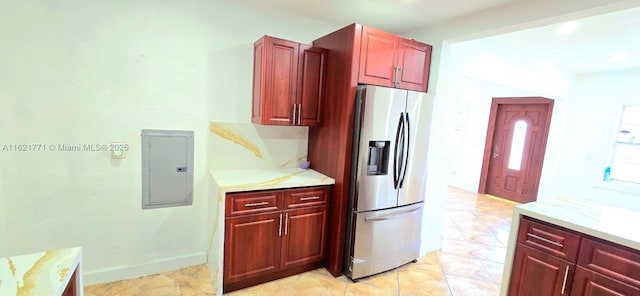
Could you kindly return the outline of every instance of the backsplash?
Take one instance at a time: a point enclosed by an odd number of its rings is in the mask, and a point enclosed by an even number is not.
[[[209,158],[209,169],[216,169],[287,168],[299,167],[301,161],[307,160],[308,132],[308,127],[270,126],[241,122],[223,122],[211,121],[210,125]]]

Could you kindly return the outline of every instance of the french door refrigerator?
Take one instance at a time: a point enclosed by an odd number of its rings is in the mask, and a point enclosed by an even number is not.
[[[410,262],[419,257],[422,218],[424,198],[418,190],[411,190],[413,186],[409,186],[412,165],[421,165],[413,157],[414,146],[418,116],[420,105],[425,93],[367,85],[360,85],[357,90],[349,200],[345,246],[344,274],[354,280],[389,270]]]

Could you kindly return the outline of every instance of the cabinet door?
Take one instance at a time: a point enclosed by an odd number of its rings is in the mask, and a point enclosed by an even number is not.
[[[285,211],[285,222],[282,240],[281,267],[282,269],[310,263],[322,261],[325,255],[326,241],[326,230],[328,219],[328,206],[322,206],[320,207],[308,208]]]
[[[574,296],[611,296],[634,295],[640,295],[640,288],[634,287],[600,274],[584,268],[578,265],[575,275],[571,295]]]
[[[429,76],[432,46],[412,40],[401,38],[400,43],[398,57],[398,63],[401,67],[399,78],[397,88],[426,92]]]
[[[522,244],[518,243],[515,252],[508,295],[513,296],[535,296],[546,295],[550,296],[557,295],[569,295],[571,284],[576,265],[570,262],[531,248]]]
[[[254,44],[254,72],[253,109],[252,122],[273,125],[293,125],[293,105],[296,101],[297,78],[298,74],[299,48],[298,43],[281,39],[265,36]]]
[[[326,61],[327,57],[327,50],[321,48],[313,47],[310,45],[300,44],[299,74],[298,91],[298,99],[299,97],[297,112],[299,113],[294,116],[298,122],[293,124],[305,126],[319,126],[321,121],[322,100],[324,93]]]
[[[358,79],[358,83],[377,85],[390,87],[394,87],[395,77],[395,68],[397,60],[399,37],[395,35],[369,27],[363,27],[360,54],[359,74]]]
[[[281,212],[266,214],[260,214],[230,218],[225,219],[224,264],[224,272],[223,277],[225,284],[267,274],[278,270],[279,268],[281,233],[282,219]]]

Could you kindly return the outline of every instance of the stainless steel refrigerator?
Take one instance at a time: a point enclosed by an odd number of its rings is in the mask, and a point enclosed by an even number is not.
[[[416,190],[420,185],[412,181],[412,166],[421,165],[420,161],[413,158],[415,147],[417,121],[421,103],[425,93],[367,85],[358,86],[356,101],[356,109],[349,200],[345,246],[344,274],[354,280],[389,270],[410,262],[418,258],[420,249],[421,225],[424,200],[421,190]]]

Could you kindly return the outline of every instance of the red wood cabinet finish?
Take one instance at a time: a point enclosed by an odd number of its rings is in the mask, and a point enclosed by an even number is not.
[[[401,38],[398,56],[398,63],[401,68],[399,72],[400,74],[398,78],[398,88],[420,91],[426,92],[429,78],[431,57],[432,51],[432,46],[409,39]]]
[[[224,267],[223,280],[226,282],[233,282],[274,272],[279,269],[280,247],[281,242],[279,232],[280,226],[280,212],[275,213],[250,215],[232,218],[227,218],[225,222],[225,234]]]
[[[267,125],[300,125],[313,126],[320,125],[322,96],[324,95],[325,68],[327,53],[325,49],[319,48],[269,36],[265,36],[254,43],[254,64],[252,114],[252,122]]]
[[[631,286],[603,275],[587,269],[581,266],[578,266],[574,277],[573,289],[571,295],[574,296],[611,296],[634,295],[640,295],[640,288]]]
[[[310,270],[321,266],[325,258],[328,217],[328,198],[330,191],[330,186],[236,193],[229,193],[226,198],[226,205],[237,206],[232,210],[226,210],[223,273],[223,291],[227,292]],[[251,209],[247,210],[247,202]],[[287,207],[283,206],[286,200]]]
[[[328,215],[328,206],[320,206],[322,207],[305,208],[293,210],[285,211],[285,220],[284,233],[282,239],[281,268],[287,268],[308,263],[324,260],[326,244],[325,240]]]
[[[509,287],[509,295],[558,295],[559,272],[565,265],[566,273],[563,277],[560,292],[564,286],[564,295],[569,295],[577,296],[640,295],[640,251],[609,242],[547,223],[523,217],[520,222]]]
[[[225,216],[234,216],[281,210],[283,207],[282,199],[283,193],[282,191],[260,191],[256,192],[228,193],[225,202]]]
[[[542,251],[572,262],[576,262],[578,251],[579,251],[581,235],[572,231],[542,222],[538,222],[527,219],[521,219],[518,234],[518,241],[524,244]]]
[[[333,276],[341,276],[343,269],[344,244],[349,185],[356,89],[359,83],[392,86],[394,70],[392,61],[400,55],[404,57],[400,64],[406,71],[400,80],[407,82],[417,81],[420,75],[414,74],[413,67],[426,74],[422,78],[420,91],[426,91],[431,55],[431,46],[425,44],[424,63],[420,64],[420,54],[411,47],[391,40],[390,34],[355,23],[315,40],[314,45],[328,50],[326,77],[326,88],[323,105],[322,125],[309,129],[308,157],[316,170],[335,179],[335,183],[330,200],[328,238],[326,268]],[[400,38],[400,42],[408,40]],[[407,48],[404,54],[402,48]]]
[[[78,295],[78,293],[76,288],[76,284],[77,268],[73,273],[65,289],[61,295],[62,296],[74,296]]]
[[[568,295],[575,270],[575,264],[546,253],[540,251],[525,245],[518,243],[514,257],[509,293],[510,296],[535,295]]]
[[[327,50],[309,45],[304,44],[300,44],[300,59],[298,89],[298,106],[297,110],[298,125],[307,126],[317,126],[321,124],[322,106],[322,100],[324,95],[325,79],[326,81],[325,73],[327,58]]]
[[[582,243],[578,260],[578,264],[608,277],[640,288],[640,252],[621,246],[614,245],[601,241],[595,239],[585,238]]]
[[[369,27],[363,26],[362,30],[358,83],[377,85],[420,91],[427,91],[427,87],[431,56],[432,46],[405,38],[376,29]]]

